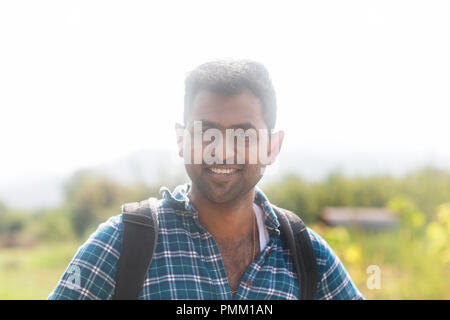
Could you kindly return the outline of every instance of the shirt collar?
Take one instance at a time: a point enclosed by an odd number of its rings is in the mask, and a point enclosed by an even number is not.
[[[198,214],[191,202],[188,196],[189,191],[191,187],[190,183],[185,183],[187,184],[178,185],[172,193],[167,187],[163,187],[160,189],[160,193],[163,197],[166,200],[172,205],[173,205],[196,216]],[[267,228],[269,233],[271,233],[275,235],[279,235],[280,233],[279,227],[280,225],[275,212],[267,197],[257,185],[255,188],[255,195],[254,202],[262,209],[264,216],[264,223]]]

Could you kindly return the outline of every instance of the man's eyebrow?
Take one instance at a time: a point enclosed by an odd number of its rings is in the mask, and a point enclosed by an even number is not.
[[[251,128],[256,129],[256,127],[250,122],[243,122],[245,123],[240,123],[229,126],[227,129],[234,129],[238,128],[247,129]],[[202,122],[202,126],[205,127],[219,128],[219,129],[224,127],[215,122],[211,121],[203,120],[198,120]]]
[[[228,128],[232,129],[237,128],[247,129],[251,128],[256,129],[256,128],[252,123],[248,122],[243,122],[245,123],[241,123],[233,125]]]
[[[201,121],[202,125],[202,126],[207,127],[220,128],[221,126],[217,123],[211,121],[203,120],[198,120]]]

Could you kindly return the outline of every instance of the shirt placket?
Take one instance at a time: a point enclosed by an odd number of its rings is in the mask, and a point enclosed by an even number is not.
[[[190,209],[191,216],[201,236],[202,246],[202,254],[208,258],[206,260],[209,265],[208,269],[211,275],[214,291],[210,293],[213,299],[222,300],[231,297],[231,294],[226,271],[218,245],[212,234],[201,225],[198,218],[198,213],[192,206]]]
[[[190,214],[201,235],[203,254],[207,256],[212,265],[209,269],[213,279],[217,279],[216,284],[212,286],[218,289],[210,295],[216,299],[237,299],[241,298],[248,299],[253,297],[247,297],[252,287],[255,278],[257,274],[257,266],[261,267],[264,263],[264,259],[268,259],[274,245],[273,238],[270,239],[269,242],[265,248],[255,260],[248,266],[240,283],[237,291],[234,297],[232,296],[228,278],[218,244],[210,232],[201,225],[198,218],[198,213],[186,197],[185,202],[185,209],[190,212]],[[269,227],[269,234],[277,231],[272,231]],[[264,211],[264,206],[260,205]]]
[[[252,289],[253,285],[257,279],[258,274],[258,270],[263,266],[265,262],[269,257],[273,249],[274,245],[273,237],[271,238],[266,246],[263,251],[261,251],[257,258],[249,265],[241,281],[236,294],[233,298],[234,300],[243,299],[254,299],[257,297],[252,295]]]

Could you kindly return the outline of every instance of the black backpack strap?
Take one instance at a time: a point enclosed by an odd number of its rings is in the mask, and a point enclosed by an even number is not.
[[[294,213],[288,210],[277,207],[272,205],[280,223],[280,227],[281,235],[284,235],[291,251],[294,264],[299,280],[300,293],[299,298],[303,300],[314,300],[318,279],[317,262],[313,246],[304,222]]]
[[[133,300],[137,299],[141,290],[156,247],[158,234],[157,203],[157,198],[150,198],[141,202],[127,203],[122,206],[123,227],[122,246],[118,263],[118,267],[116,275],[116,282],[113,300]]]

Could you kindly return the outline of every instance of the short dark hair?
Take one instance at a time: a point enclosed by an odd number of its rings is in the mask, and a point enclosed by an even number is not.
[[[263,116],[269,129],[273,130],[276,120],[276,110],[277,108],[275,91],[268,71],[264,65],[258,62],[246,59],[222,59],[215,60],[202,64],[195,69],[189,72],[185,80],[184,113],[184,120],[186,123],[187,114],[196,95],[200,90],[206,90],[229,96],[240,94],[244,89],[248,89],[261,101]]]

